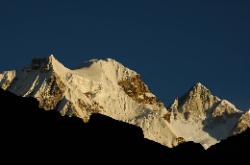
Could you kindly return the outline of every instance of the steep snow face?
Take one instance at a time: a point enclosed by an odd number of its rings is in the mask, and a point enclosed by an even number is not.
[[[47,58],[39,59],[33,59],[31,65],[21,70],[0,73],[0,87],[23,97],[35,97],[39,102],[39,106],[47,110],[56,109],[61,115],[74,116],[81,118],[84,122],[88,122],[90,116],[94,113],[98,113],[109,116],[117,120],[123,121],[140,127],[143,131],[145,138],[152,140],[169,147],[173,147],[185,141],[193,141],[201,144],[206,148],[233,134],[233,129],[238,130],[243,130],[250,125],[245,124],[248,118],[241,115],[244,114],[237,109],[234,105],[227,101],[212,95],[210,91],[199,82],[193,87],[183,96],[176,99],[170,108],[166,108],[162,102],[152,93],[147,85],[142,80],[139,74],[134,71],[127,68],[118,62],[112,59],[100,60],[91,60],[88,64],[76,69],[68,69],[52,55]]]
[[[195,142],[200,143],[206,148],[207,148],[221,140],[226,138],[231,135],[231,131],[237,121],[242,114],[242,112],[236,108],[233,104],[226,100],[222,100],[217,97],[212,95],[211,91],[206,88],[205,86],[200,83],[198,83],[193,87],[183,96],[179,99],[175,100],[171,107],[171,123],[175,130],[178,130],[177,135],[184,137],[184,139]]]

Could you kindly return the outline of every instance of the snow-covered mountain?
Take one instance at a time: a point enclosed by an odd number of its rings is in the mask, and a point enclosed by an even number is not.
[[[193,141],[201,144],[206,148],[234,134],[240,133],[250,127],[249,112],[245,113],[239,110],[227,100],[222,100],[217,97],[212,95],[208,89],[199,82],[183,96],[176,99],[169,109],[152,93],[148,87],[142,80],[139,74],[125,67],[121,64],[113,59],[99,60],[92,60],[85,66],[74,69],[67,68],[51,55],[47,58],[41,59],[33,59],[31,65],[19,70],[7,71],[0,73],[0,87],[5,90],[9,90],[17,95],[25,97],[35,97],[39,102],[39,106],[47,110],[51,110],[55,109],[63,115],[80,117],[85,122],[87,123],[92,113],[98,113],[109,116],[115,119],[138,126],[142,129],[145,137],[169,147],[173,147],[185,141]]]
[[[223,100],[213,95],[210,90],[200,83],[195,84],[188,92],[181,97],[176,99],[175,100],[170,109],[171,109],[172,116],[171,121],[172,125],[184,139],[193,141],[202,144],[206,148],[207,148],[221,140],[226,138],[231,135],[234,128],[240,117],[242,116],[243,112],[237,109],[233,104],[226,100]]]

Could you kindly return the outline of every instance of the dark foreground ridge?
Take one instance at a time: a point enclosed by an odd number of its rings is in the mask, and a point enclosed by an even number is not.
[[[103,161],[120,163],[137,161],[141,163],[152,161],[157,162],[164,161],[169,163],[171,161],[176,162],[207,161],[240,161],[247,160],[250,147],[250,130],[240,135],[232,137],[212,147],[206,151],[198,144],[190,142],[182,144],[175,148],[171,149],[149,140],[144,139],[140,128],[118,121],[102,115],[93,115],[88,124],[84,124],[82,120],[77,118],[61,117],[57,111],[45,111],[38,108],[38,102],[32,98],[22,98],[0,89],[0,121],[1,133],[0,150],[2,154],[0,156],[1,160],[5,159],[9,162],[14,161],[29,161],[34,160],[34,164],[43,161],[78,161],[82,162],[91,161]]]

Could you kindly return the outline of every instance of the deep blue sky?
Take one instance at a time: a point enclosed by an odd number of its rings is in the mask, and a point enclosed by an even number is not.
[[[41,57],[53,54],[67,66],[72,67],[92,58],[114,58],[130,68],[140,73],[153,92],[168,105],[176,96],[180,96],[196,82],[200,81],[213,91],[217,95],[222,98],[226,98],[242,109],[250,108],[250,1],[210,0],[193,1],[183,0],[161,0],[141,1],[137,0],[111,1],[53,0],[0,0],[0,70],[19,68],[29,63],[34,56]]]

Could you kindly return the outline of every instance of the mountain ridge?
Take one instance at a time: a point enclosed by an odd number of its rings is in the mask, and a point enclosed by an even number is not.
[[[236,108],[235,106],[226,100],[220,99],[212,94],[210,90],[200,83],[195,84],[183,97],[175,100],[171,107],[167,107],[152,93],[147,85],[142,80],[139,74],[127,68],[120,63],[112,59],[100,60],[92,60],[88,66],[79,67],[73,70],[67,68],[52,55],[47,58],[37,59],[32,59],[32,64],[20,71],[12,71],[0,73],[0,87],[3,89],[24,97],[35,97],[39,102],[39,106],[47,110],[57,109],[62,115],[75,116],[80,118],[87,122],[92,114],[99,113],[130,124],[138,126],[143,130],[144,137],[169,147],[173,147],[185,141],[192,141],[202,144],[204,148],[208,148],[221,140],[226,138],[234,134],[244,132],[242,131],[234,131],[234,128],[238,130],[244,130],[249,127],[249,122],[247,117],[240,119],[244,113]]]

